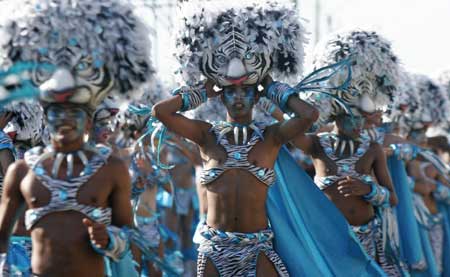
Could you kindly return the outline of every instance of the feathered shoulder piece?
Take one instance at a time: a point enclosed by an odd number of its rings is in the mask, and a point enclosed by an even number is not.
[[[250,85],[259,83],[269,71],[277,79],[287,82],[294,82],[302,73],[304,56],[305,30],[295,8],[286,1],[260,1],[232,0],[230,1],[191,1],[180,4],[180,18],[176,42],[176,57],[179,63],[179,72],[188,84],[198,82],[203,76],[215,80],[218,85],[225,86],[235,84],[245,84]]]

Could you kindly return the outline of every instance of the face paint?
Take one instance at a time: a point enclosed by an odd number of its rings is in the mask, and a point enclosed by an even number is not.
[[[364,125],[365,120],[364,117],[359,116],[355,116],[345,115],[341,120],[340,129],[343,131],[344,135],[354,138],[359,136],[362,128]]]
[[[223,97],[224,104],[227,108],[229,113],[231,117],[237,116],[241,116],[247,114],[251,112],[254,104],[255,104],[255,91],[256,93],[255,87],[251,86],[252,87],[228,87],[224,88]]]
[[[110,136],[113,132],[113,122],[111,119],[107,118],[107,119],[100,120],[95,122],[94,127],[94,139],[96,143],[107,143]]]
[[[76,107],[66,107],[55,105],[51,105],[47,110],[46,115],[50,134],[53,139],[60,142],[66,143],[74,141],[78,139],[83,136],[88,117],[86,112],[82,108]]]

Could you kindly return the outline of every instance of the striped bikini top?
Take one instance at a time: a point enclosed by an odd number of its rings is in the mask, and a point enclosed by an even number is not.
[[[261,140],[265,129],[257,125],[259,132],[253,131],[252,137],[250,139],[246,144],[240,145],[236,145],[230,144],[226,136],[227,135],[220,136],[221,131],[226,128],[226,125],[218,123],[219,124],[214,124],[210,131],[214,132],[218,141],[216,142],[225,149],[227,156],[225,163],[221,166],[203,170],[201,174],[200,181],[202,185],[207,185],[215,180],[227,170],[236,169],[242,169],[246,170],[256,177],[260,181],[270,187],[275,182],[275,174],[273,169],[271,168],[258,167],[252,164],[248,160],[248,154],[255,144]]]
[[[83,185],[101,168],[105,165],[112,151],[110,148],[99,145],[95,147],[96,152],[88,162],[87,166],[79,177],[74,177],[70,179],[66,180],[55,179],[48,175],[48,174],[39,161],[44,152],[42,147],[35,147],[26,152],[25,157],[25,161],[32,170],[43,185],[50,191],[51,195],[50,202],[46,205],[41,207],[28,209],[25,214],[25,224],[28,231],[43,217],[53,212],[70,211],[76,211],[85,215],[93,220],[107,225],[111,225],[111,218],[112,212],[111,208],[105,208],[92,206],[78,203],[77,198],[78,192]]]
[[[361,140],[361,142],[357,150],[351,156],[344,158],[339,157],[333,149],[332,144],[332,138],[336,138],[336,135],[331,133],[323,133],[318,135],[320,143],[327,157],[334,161],[337,167],[337,175],[321,176],[315,176],[314,179],[315,184],[322,190],[323,190],[334,184],[335,182],[348,176],[352,177],[357,178],[366,182],[374,181],[370,175],[361,174],[356,171],[355,166],[358,161],[367,151],[370,145],[370,140],[365,139]]]

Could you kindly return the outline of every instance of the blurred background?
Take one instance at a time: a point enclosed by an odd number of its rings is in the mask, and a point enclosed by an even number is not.
[[[436,72],[450,67],[450,0],[291,0],[298,8],[302,17],[306,20],[306,24],[310,34],[310,40],[308,48],[308,54],[317,42],[331,32],[341,29],[354,28],[358,27],[378,31],[385,37],[392,41],[395,51],[408,70],[427,74],[433,76]],[[167,81],[173,81],[174,64],[171,53],[173,42],[172,36],[176,22],[177,4],[178,0],[144,0],[149,8],[141,11],[154,29],[151,35],[154,41],[153,50],[153,58],[162,80]],[[16,0],[0,0],[0,18],[6,10],[1,7]],[[227,1],[225,0],[204,0],[208,1]]]

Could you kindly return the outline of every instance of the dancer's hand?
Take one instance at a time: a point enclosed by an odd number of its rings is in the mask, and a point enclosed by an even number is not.
[[[83,223],[87,228],[89,235],[91,241],[93,245],[95,245],[97,248],[102,249],[106,248],[109,243],[109,237],[107,229],[105,224],[95,222],[87,218],[83,218]]]
[[[371,187],[368,185],[357,179],[355,179],[349,176],[346,177],[346,178],[339,181],[338,180],[338,184],[337,188],[339,192],[340,193],[344,195],[344,197],[355,196],[363,196],[369,194],[371,191]]]

